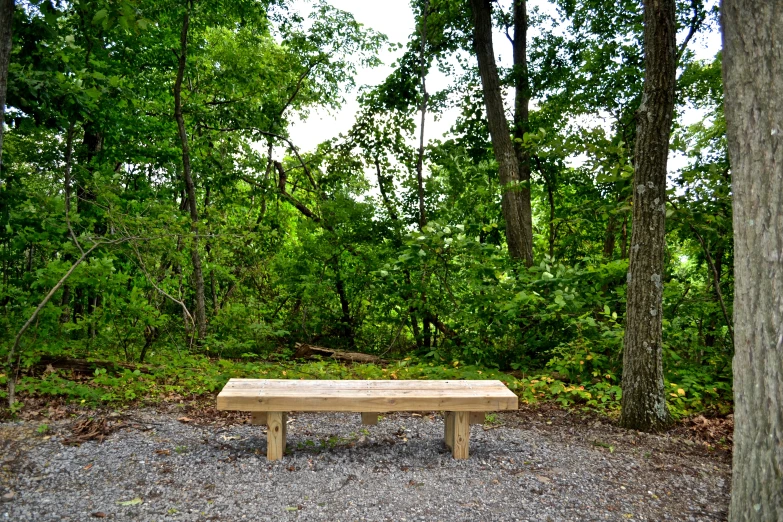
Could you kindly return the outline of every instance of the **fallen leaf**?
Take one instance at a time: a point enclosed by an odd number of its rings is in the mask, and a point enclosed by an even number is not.
[[[536,475],[537,480],[542,483],[547,483],[551,482],[551,479],[547,477],[542,475],[538,475],[537,477]]]
[[[83,470],[89,470],[93,467],[93,463],[91,463],[83,467]]]
[[[299,509],[299,507],[295,506],[288,506],[284,509],[287,511],[298,511]]]
[[[103,512],[94,512],[96,513],[92,513],[91,516],[97,518],[106,518],[107,515]]]
[[[143,503],[142,499],[138,497],[128,501],[117,501],[117,504],[121,506],[128,506],[137,505]]]
[[[193,421],[193,419],[185,416],[184,416],[177,419],[178,421],[184,423],[188,423]]]
[[[155,453],[159,455],[167,455],[167,456],[171,454],[171,451],[168,449],[159,449],[161,450],[156,450]]]

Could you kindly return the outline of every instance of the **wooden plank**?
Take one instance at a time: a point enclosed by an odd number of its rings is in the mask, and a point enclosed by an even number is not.
[[[493,411],[517,409],[517,399],[499,399],[488,397],[420,397],[398,398],[368,397],[348,397],[334,398],[312,397],[223,397],[218,400],[218,410],[245,411],[307,411],[362,412],[423,411]]]
[[[501,381],[497,380],[379,380],[360,380],[314,379],[256,379],[232,378],[227,382],[226,387],[238,386],[253,387],[261,386],[280,387],[288,386],[298,388],[305,386],[331,386],[343,388],[352,387],[410,388],[439,387],[446,385],[450,387],[466,387],[470,388],[481,387],[505,387]]]
[[[251,425],[267,425],[267,412],[251,412]]]
[[[490,411],[517,409],[518,398],[499,381],[308,381],[284,380],[232,379],[218,396],[217,405],[219,410],[260,411],[351,411],[364,412],[445,410],[452,411]]]
[[[246,400],[238,403],[231,403],[225,409],[233,409],[251,411],[313,411],[376,412],[405,411],[438,411],[442,410],[455,411],[493,411],[515,409],[516,403],[509,400],[478,397],[465,397],[461,398],[447,397],[414,397],[404,398],[360,397],[327,398],[319,397],[259,397],[255,403],[248,404]]]
[[[434,390],[448,390],[454,392],[470,392],[478,390],[499,393],[512,393],[499,381],[422,381],[418,380],[408,381],[361,381],[357,380],[341,381],[313,380],[291,380],[231,379],[226,385],[221,393],[245,393],[251,390],[278,392],[292,391],[298,393],[322,392],[326,393],[350,390],[373,391],[397,391],[395,392]]]
[[[445,437],[444,437],[446,448],[452,449],[454,445],[454,412],[445,412],[445,417],[444,421],[445,427]]]
[[[490,411],[518,409],[518,398],[499,381],[316,381],[241,379],[231,379],[218,396],[217,407],[221,410],[258,411],[346,411],[366,412],[447,410],[452,411]]]
[[[484,424],[485,418],[485,412],[481,411],[477,412],[470,412],[469,424],[473,425],[476,424]]]
[[[267,417],[267,460],[272,461],[282,459],[285,450],[285,446],[287,414],[282,412],[268,412]]]
[[[283,383],[258,381],[254,382],[242,382],[238,383],[230,382],[221,390],[221,395],[244,394],[251,392],[309,394],[315,393],[334,394],[349,392],[386,393],[400,394],[450,392],[459,394],[480,393],[489,393],[501,395],[509,395],[513,393],[501,383],[490,385],[473,385],[458,381],[432,383],[425,381],[414,381],[410,384],[403,385],[399,383],[388,384],[388,381],[338,381],[334,382],[324,381],[289,381]]]
[[[361,415],[363,425],[377,425],[379,412],[362,412]]]
[[[460,411],[456,412],[453,412],[454,417],[453,438],[453,443],[452,454],[455,459],[467,459],[469,456],[469,439],[470,435],[469,412]]]

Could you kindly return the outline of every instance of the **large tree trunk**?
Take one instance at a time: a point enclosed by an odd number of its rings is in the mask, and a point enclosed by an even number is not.
[[[520,182],[521,214],[520,218],[524,243],[524,259],[527,266],[532,266],[533,262],[531,196],[530,192],[531,162],[530,151],[522,145],[523,136],[529,129],[529,113],[530,91],[527,58],[527,31],[528,23],[526,11],[526,0],[514,0],[514,28],[513,51],[515,94],[514,129],[514,143],[518,164]]]
[[[780,45],[783,40],[783,3],[779,0],[724,0],[721,8],[723,29],[723,67],[728,145],[733,177],[734,269],[735,283],[734,317],[735,333],[734,382],[735,422],[730,521],[783,521],[783,142],[783,56]]]
[[[8,70],[10,62],[10,58],[12,47],[12,23],[15,4],[14,0],[0,0],[0,173],[2,170],[2,160],[4,129],[4,119],[6,104]]]
[[[670,133],[673,116],[676,75],[676,25],[674,0],[646,0],[644,7],[644,30],[645,76],[642,102],[637,112],[637,131],[634,164],[633,220],[628,283],[623,362],[621,425],[637,430],[654,431],[666,427],[670,420],[665,398],[662,364],[662,300],[665,241],[666,183]]]
[[[174,85],[175,113],[182,150],[183,166],[183,174],[186,186],[187,199],[190,212],[192,237],[191,254],[193,269],[193,277],[196,293],[195,319],[198,338],[203,339],[206,335],[206,316],[204,280],[199,250],[198,213],[196,194],[192,174],[188,140],[182,109],[181,92],[187,57],[187,44],[190,12],[188,8],[184,16],[180,42],[180,48],[177,77]]]
[[[498,167],[502,194],[502,209],[506,226],[506,240],[511,258],[525,261],[533,256],[528,254],[532,249],[530,241],[525,238],[523,217],[525,212],[522,194],[522,187],[517,156],[511,138],[508,123],[506,119],[492,39],[492,8],[490,0],[470,0],[474,23],[474,45],[479,67],[487,113],[487,122]]]

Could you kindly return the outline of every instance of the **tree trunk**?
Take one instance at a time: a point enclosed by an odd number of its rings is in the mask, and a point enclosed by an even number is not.
[[[426,56],[427,32],[427,20],[429,8],[429,0],[425,0],[422,14],[420,36],[421,40],[420,57],[420,86],[421,104],[420,111],[421,115],[420,124],[420,140],[416,167],[417,175],[417,185],[419,212],[419,229],[423,229],[427,222],[424,193],[423,176],[424,142],[424,132],[428,98],[426,87],[427,57]]]
[[[556,232],[555,217],[556,213],[555,198],[555,183],[556,175],[554,174],[548,175],[545,168],[542,164],[539,157],[534,156],[539,173],[542,175],[547,193],[549,208],[549,212],[548,227],[549,231],[548,244],[549,242],[548,253],[550,258],[554,259],[554,252],[556,240]]]
[[[533,256],[528,254],[533,249],[525,237],[523,220],[524,210],[519,164],[511,138],[508,123],[506,119],[492,39],[492,8],[490,0],[470,0],[474,23],[474,45],[479,67],[487,115],[487,123],[499,172],[502,195],[502,209],[506,227],[506,239],[510,256],[514,259],[526,261]]]
[[[721,7],[723,31],[723,68],[728,146],[733,178],[734,267],[735,285],[734,312],[735,337],[734,382],[735,419],[732,489],[730,512],[730,521],[783,521],[783,143],[783,56],[779,47],[783,41],[783,3],[779,0],[724,0]]]
[[[637,112],[637,132],[634,163],[634,196],[630,260],[628,276],[627,305],[623,361],[621,426],[644,431],[660,430],[671,422],[665,399],[662,364],[662,298],[665,243],[666,187],[667,165],[671,127],[673,117],[676,74],[676,25],[674,0],[646,0],[644,7],[644,30],[645,76],[642,102]]]
[[[178,71],[174,87],[175,109],[175,116],[182,148],[183,168],[183,174],[186,186],[187,199],[190,212],[192,237],[191,254],[193,269],[193,276],[196,293],[195,320],[198,338],[203,339],[206,335],[206,316],[204,279],[199,250],[198,215],[197,202],[191,167],[191,160],[189,150],[188,139],[182,109],[181,93],[187,57],[187,43],[190,12],[188,8],[184,15],[180,43],[180,52],[178,58]]]
[[[605,235],[603,250],[603,255],[605,259],[612,260],[615,248],[616,238],[616,230],[617,219],[615,214],[611,214],[608,220]]]
[[[427,20],[429,12],[429,0],[424,0],[421,23],[420,72],[420,94],[422,99],[420,111],[421,115],[420,122],[420,140],[416,167],[419,211],[419,229],[423,230],[427,223],[425,204],[423,178],[424,140],[425,121],[427,108],[428,96],[426,85],[427,59],[426,55],[427,35]],[[431,314],[425,311],[422,318],[423,346],[428,349],[431,345]],[[422,292],[421,299],[425,310],[427,298],[426,293]]]
[[[349,345],[353,347],[355,343],[354,334],[354,322],[350,312],[350,303],[347,294],[344,281],[341,275],[339,260],[336,256],[331,262],[335,275],[335,288],[339,299],[341,312],[340,325],[339,329],[342,336],[348,341]]]
[[[628,221],[628,213],[624,212],[622,229],[621,234],[621,259],[627,259],[628,257],[627,247],[628,239],[627,227]]]
[[[2,160],[4,129],[4,121],[6,102],[8,70],[10,62],[10,58],[12,47],[12,24],[15,5],[14,0],[0,0],[0,172],[2,172]]]
[[[519,172],[520,185],[521,212],[520,216],[524,243],[524,258],[526,266],[532,266],[533,262],[531,196],[530,192],[531,162],[530,151],[523,146],[522,142],[524,135],[529,129],[529,112],[530,92],[526,52],[527,48],[527,27],[526,0],[515,0],[514,5],[514,28],[513,51],[515,94],[514,133],[514,143]]]

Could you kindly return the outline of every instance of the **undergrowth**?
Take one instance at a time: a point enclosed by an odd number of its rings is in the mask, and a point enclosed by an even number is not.
[[[97,367],[92,375],[80,375],[71,371],[49,369],[40,375],[21,375],[17,388],[21,397],[58,398],[88,406],[119,406],[135,404],[153,404],[157,402],[214,395],[232,378],[323,379],[498,379],[518,395],[522,404],[553,402],[565,408],[587,410],[614,417],[619,411],[622,393],[618,376],[611,372],[568,376],[553,370],[528,373],[518,370],[511,374],[475,365],[464,365],[457,361],[446,364],[412,358],[392,362],[384,366],[373,364],[344,364],[325,359],[309,361],[288,361],[215,359],[199,355],[168,355],[164,358],[154,359],[142,368],[109,370]],[[731,389],[728,383],[710,382],[710,374],[693,371],[675,370],[666,383],[669,408],[675,418],[701,413],[725,414],[731,411]],[[0,384],[4,387],[7,377],[0,374]],[[13,410],[21,409],[24,403],[18,402]],[[7,397],[3,390],[0,397]]]

